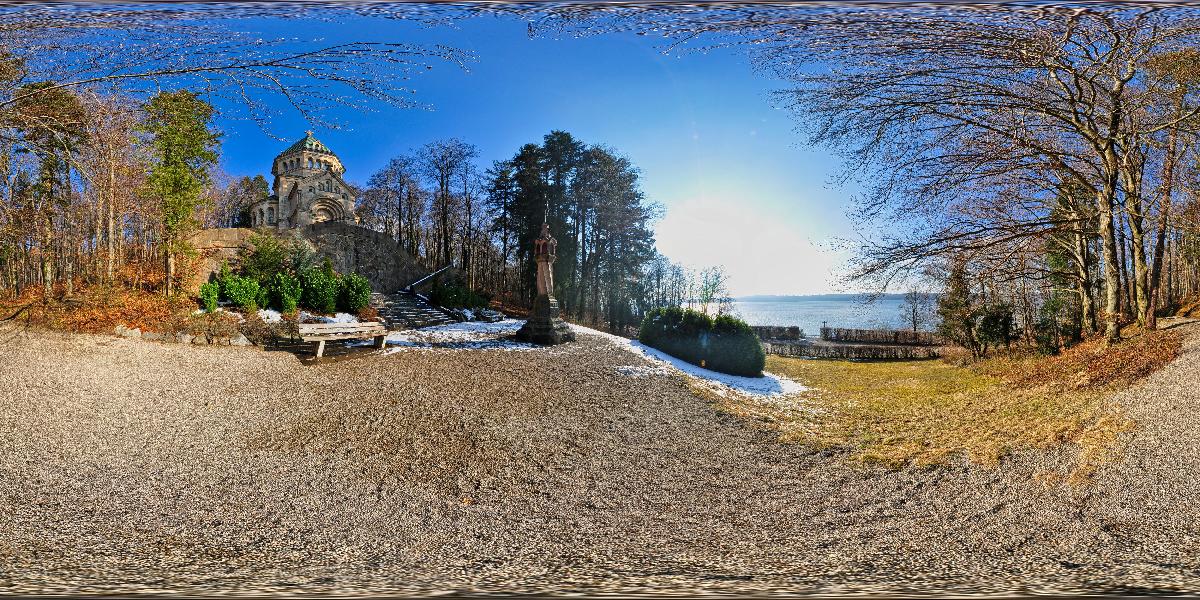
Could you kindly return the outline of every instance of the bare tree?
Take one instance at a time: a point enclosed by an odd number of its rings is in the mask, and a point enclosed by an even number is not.
[[[452,186],[456,180],[478,155],[476,146],[455,138],[428,143],[420,150],[420,162],[423,173],[430,179],[434,186],[432,212],[435,222],[438,245],[437,257],[443,266],[453,262],[454,204],[457,198],[453,193]]]

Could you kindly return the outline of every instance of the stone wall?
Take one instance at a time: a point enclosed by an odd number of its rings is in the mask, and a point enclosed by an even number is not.
[[[385,293],[395,292],[416,280],[429,274],[428,270],[419,265],[391,236],[358,226],[352,223],[332,221],[314,224],[299,230],[301,236],[311,243],[318,254],[323,258],[328,257],[338,272],[355,272],[366,277],[371,283],[373,291]]]
[[[213,279],[224,261],[234,264],[242,248],[250,248],[249,240],[253,234],[253,230],[245,228],[223,228],[221,229],[206,229],[198,231],[189,241],[199,254],[199,264],[185,291],[192,294],[197,294],[200,285]]]
[[[430,273],[422,267],[389,236],[345,222],[325,222],[286,232],[279,235],[297,235],[309,245],[320,259],[329,258],[335,270],[342,273],[353,272],[361,274],[369,280],[375,292],[391,293]],[[251,247],[249,240],[254,233],[250,228],[202,229],[190,241],[199,252],[200,261],[188,291],[195,294],[201,284],[214,278],[224,260],[234,265],[241,249]]]

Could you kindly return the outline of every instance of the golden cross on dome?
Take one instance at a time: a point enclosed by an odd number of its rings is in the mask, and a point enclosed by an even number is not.
[[[306,130],[306,134],[308,137],[312,137],[314,133],[312,130]]]

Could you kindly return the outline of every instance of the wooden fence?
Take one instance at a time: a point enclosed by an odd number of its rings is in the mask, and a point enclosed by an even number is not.
[[[921,346],[936,346],[943,345],[943,341],[937,335],[927,332],[914,332],[910,330],[852,329],[822,327],[820,333],[821,340],[832,342]]]
[[[763,342],[764,350],[769,354],[807,358],[854,360],[911,360],[936,358],[940,356],[940,347],[915,345],[861,345],[834,343],[807,343]]]
[[[804,332],[798,326],[751,326],[751,328],[760,339],[764,341],[775,340],[792,340],[790,341],[803,340],[805,336]]]

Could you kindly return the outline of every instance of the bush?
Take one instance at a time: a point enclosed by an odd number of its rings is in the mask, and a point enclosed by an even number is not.
[[[301,306],[320,313],[332,313],[336,311],[339,288],[337,276],[330,270],[322,268],[311,268],[302,272],[300,276],[301,296]]]
[[[979,342],[983,344],[985,353],[989,344],[998,347],[1002,344],[1008,347],[1015,338],[1017,333],[1014,321],[1014,314],[1012,309],[1009,305],[1002,303],[988,305],[978,310],[978,324],[976,336]]]
[[[269,291],[268,286],[265,284],[259,284],[258,289],[255,295],[255,303],[256,307],[265,307],[269,306]]]
[[[243,275],[257,281],[261,286],[265,286],[272,280],[276,273],[283,271],[287,265],[289,257],[289,249],[283,244],[281,240],[272,235],[255,233],[249,240],[254,249],[247,252],[243,251],[240,257],[240,270]]]
[[[216,311],[220,292],[220,288],[217,282],[209,282],[200,285],[199,295],[204,308],[209,313]]]
[[[766,356],[761,344],[751,328],[744,321],[725,314],[714,319],[700,312],[676,307],[653,310],[645,316],[640,327],[639,340],[644,344],[696,365],[716,371],[736,375],[757,377],[762,375]]]
[[[458,284],[444,284],[436,281],[430,293],[430,300],[433,304],[447,308],[479,308],[488,306],[488,300],[465,286]]]
[[[229,276],[221,280],[220,288],[226,299],[240,309],[247,311],[255,310],[258,306],[258,302],[262,299],[262,290],[257,281],[247,277],[235,276]]]
[[[364,277],[353,272],[342,277],[339,284],[338,305],[338,310],[355,315],[361,310],[369,305],[372,291],[369,281]]]
[[[289,313],[297,310],[301,297],[301,284],[297,278],[286,272],[277,272],[271,282],[270,288],[271,296],[271,306],[284,313]]]

